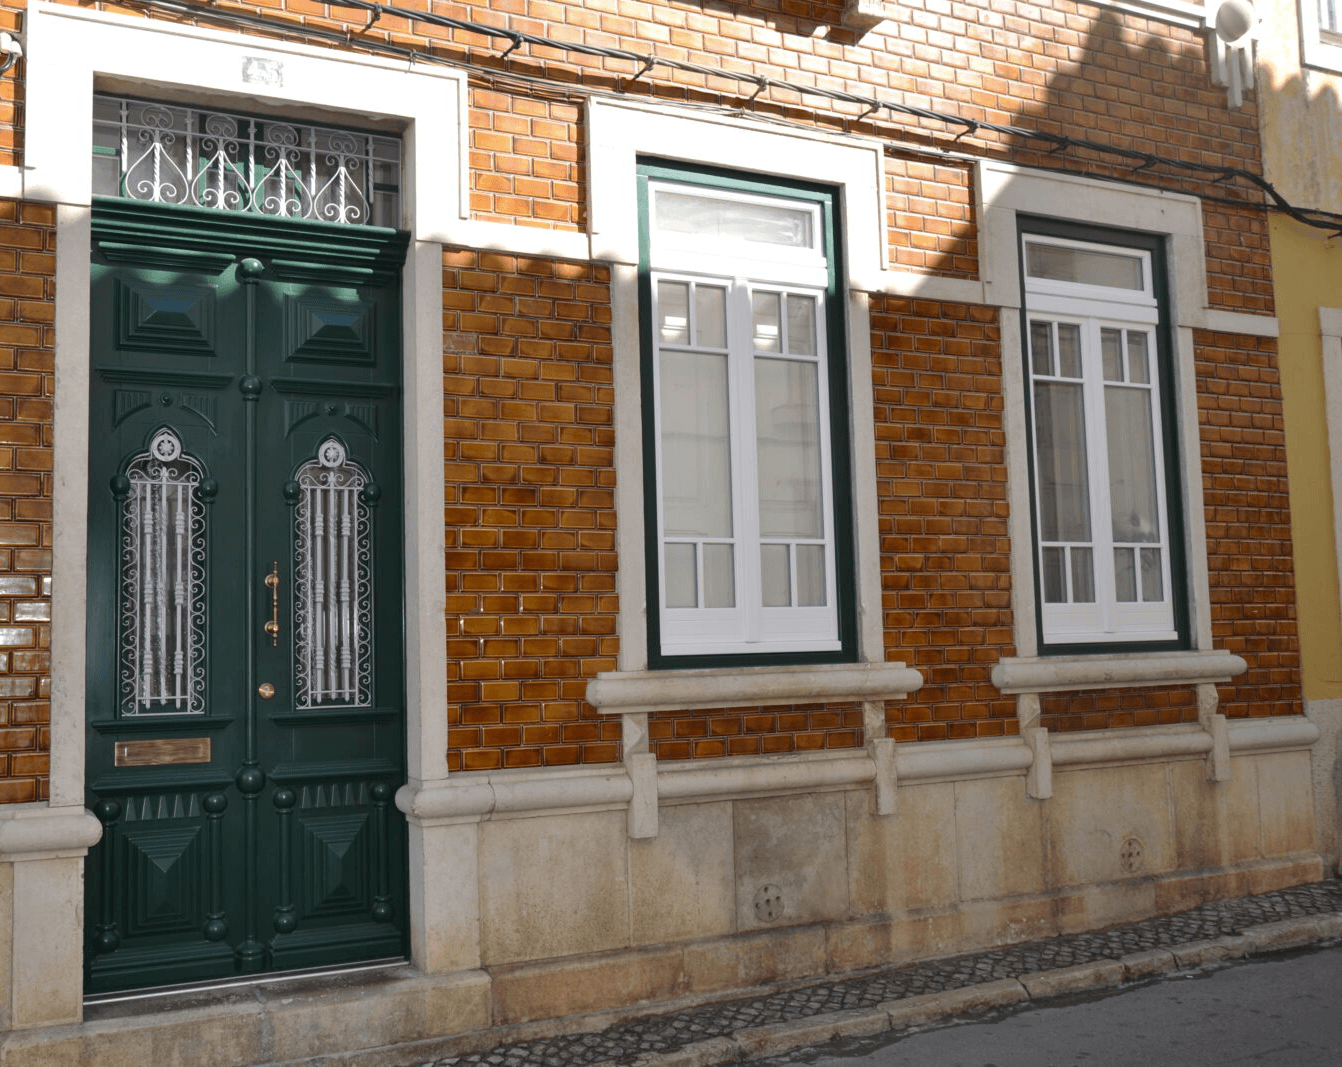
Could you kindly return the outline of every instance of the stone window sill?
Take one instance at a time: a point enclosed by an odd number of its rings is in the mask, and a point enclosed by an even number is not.
[[[990,677],[993,684],[1005,694],[1037,693],[1161,685],[1178,686],[1227,682],[1247,669],[1247,662],[1237,655],[1215,650],[1162,653],[1143,653],[1003,659],[993,666]]]
[[[900,662],[883,663],[835,664],[781,667],[733,668],[601,673],[588,684],[586,700],[602,714],[627,715],[752,705],[863,701],[903,699],[923,685],[922,674]]]

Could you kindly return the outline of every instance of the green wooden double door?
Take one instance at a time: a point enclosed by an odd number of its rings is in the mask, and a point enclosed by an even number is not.
[[[87,676],[87,801],[104,829],[86,864],[86,989],[101,992],[402,956],[407,936],[405,822],[393,801],[405,770],[399,275],[406,239],[397,233],[105,201],[94,207],[91,324]]]

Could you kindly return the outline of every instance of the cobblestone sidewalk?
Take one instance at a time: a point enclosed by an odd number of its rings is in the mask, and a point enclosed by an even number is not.
[[[1342,881],[1334,880],[1261,895],[1209,904],[1175,915],[942,960],[922,962],[857,978],[820,983],[750,999],[727,1002],[661,1016],[650,1016],[593,1033],[566,1035],[429,1061],[423,1067],[580,1067],[648,1059],[706,1041],[765,1026],[796,1023],[831,1013],[875,1008],[890,1002],[1102,961],[1116,961],[1142,951],[1168,949],[1240,934],[1252,928],[1292,919],[1342,914]]]

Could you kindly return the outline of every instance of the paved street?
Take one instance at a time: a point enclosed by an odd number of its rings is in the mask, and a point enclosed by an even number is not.
[[[999,1010],[989,1021],[949,1026],[908,1036],[836,1042],[822,1050],[808,1049],[756,1062],[760,1067],[790,1064],[826,1067],[1146,1067],[1254,1064],[1275,1067],[1338,1067],[1342,1055],[1342,945],[1282,957],[1229,964],[1214,970],[1171,976],[1109,995],[1087,995],[1048,1005]]]

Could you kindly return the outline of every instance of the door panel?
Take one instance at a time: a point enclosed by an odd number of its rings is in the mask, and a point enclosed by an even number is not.
[[[406,944],[404,820],[391,801],[404,770],[398,269],[405,237],[393,233],[100,202],[95,209],[92,291],[87,800],[105,829],[87,864],[88,989],[101,991],[402,955]]]

